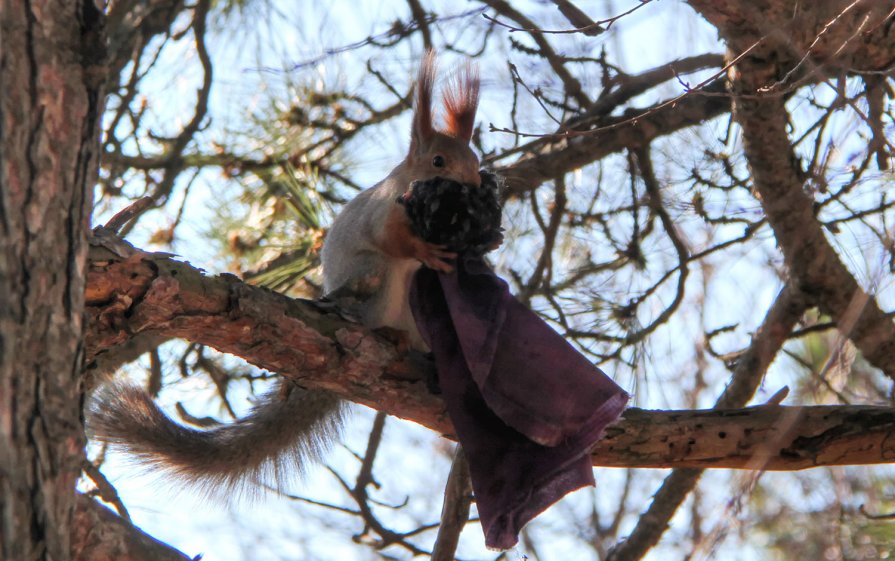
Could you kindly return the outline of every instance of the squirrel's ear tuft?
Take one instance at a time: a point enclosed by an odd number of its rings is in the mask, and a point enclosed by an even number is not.
[[[469,142],[472,136],[475,122],[475,116],[479,99],[480,82],[477,67],[468,61],[452,78],[444,93],[444,105],[446,112],[446,131],[450,135],[463,140]]]
[[[423,58],[419,71],[416,87],[413,122],[411,134],[411,152],[417,151],[429,142],[435,133],[432,116],[432,94],[436,77],[436,52],[430,48]]]

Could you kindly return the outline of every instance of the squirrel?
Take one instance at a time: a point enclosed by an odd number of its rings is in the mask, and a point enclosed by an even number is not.
[[[480,186],[479,161],[469,146],[473,130],[479,92],[479,80],[472,65],[465,66],[444,94],[446,129],[440,132],[433,127],[432,93],[436,72],[434,52],[429,51],[423,60],[418,77],[409,151],[403,161],[384,179],[373,187],[362,192],[345,206],[330,229],[322,250],[324,293],[335,302],[358,301],[362,322],[369,327],[391,327],[407,333],[411,348],[428,351],[418,332],[410,311],[408,298],[412,277],[421,264],[442,272],[452,272],[451,259],[457,256],[413,234],[407,214],[397,200],[408,195],[411,183],[438,177],[476,186]]]
[[[479,92],[479,78],[472,64],[464,66],[444,92],[445,129],[434,129],[432,98],[436,72],[436,56],[430,49],[423,59],[416,84],[410,145],[406,158],[376,185],[360,193],[342,209],[327,234],[322,251],[324,297],[356,314],[367,328],[390,328],[405,332],[411,348],[428,351],[416,327],[408,304],[412,276],[423,265],[442,272],[452,272],[454,254],[415,235],[400,199],[406,198],[412,183],[438,177],[480,186],[479,161],[469,146],[473,132]],[[114,383],[99,388],[89,400],[86,415],[88,433],[97,440],[121,449],[144,463],[210,492],[238,490],[250,482],[276,483],[319,459],[338,435],[345,403],[330,392],[304,389],[285,381],[260,400],[245,418],[208,430],[198,430],[175,423],[158,407],[152,397],[140,388]]]

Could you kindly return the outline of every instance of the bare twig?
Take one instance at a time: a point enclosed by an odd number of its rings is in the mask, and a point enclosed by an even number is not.
[[[117,233],[128,223],[141,214],[154,203],[152,197],[142,197],[117,213],[106,223],[104,227],[112,232]]]
[[[130,516],[117,491],[95,464],[89,461],[85,461],[82,467],[83,472],[96,484],[97,493],[104,502],[111,504],[122,518],[128,522],[132,522]]]
[[[560,11],[577,30],[587,36],[596,36],[604,32],[605,28],[601,25],[595,22],[583,11],[574,4],[568,0],[552,0]]]
[[[864,516],[869,519],[874,520],[895,520],[895,512],[891,513],[877,514],[872,514],[867,511],[863,503],[859,508],[859,512]]]
[[[582,108],[590,106],[590,100],[584,91],[580,82],[568,71],[563,62],[546,39],[538,27],[528,18],[504,0],[482,0],[486,4],[499,13],[515,21],[528,32],[537,46],[540,54],[550,65],[556,75],[564,84],[566,94],[576,100]]]
[[[569,1],[565,0],[554,0],[554,2],[571,23],[577,27],[573,29],[561,30],[547,30],[533,25],[529,25],[513,17],[522,27],[513,26],[500,21],[490,15],[482,14],[486,19],[511,31],[523,31],[531,33],[550,34],[568,34],[583,33],[587,35],[597,35],[610,28],[614,23],[647,5],[654,0],[642,0],[632,8],[615,16],[602,20],[594,22]]]
[[[460,534],[468,521],[472,494],[469,466],[462,449],[458,445],[454,458],[444,493],[444,503],[441,516],[441,522],[432,555],[431,561],[453,561]]]
[[[787,112],[783,101],[777,98],[738,100],[736,114],[744,133],[745,149],[753,174],[755,186],[788,266],[803,292],[810,295],[819,308],[834,318],[841,333],[852,339],[867,360],[895,380],[895,326],[870,295],[861,288],[828,241],[816,216],[813,201],[803,188],[805,179],[792,148],[786,129]],[[742,63],[737,74],[745,83],[737,83],[737,90],[753,91],[757,83],[765,81],[776,69],[766,63],[750,61]]]

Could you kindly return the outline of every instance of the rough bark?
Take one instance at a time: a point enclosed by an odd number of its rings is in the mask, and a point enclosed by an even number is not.
[[[91,375],[105,352],[142,334],[176,337],[209,345],[228,354],[238,356],[259,367],[294,379],[304,386],[330,390],[346,398],[434,428],[450,430],[442,401],[428,392],[423,381],[425,369],[433,367],[418,355],[401,355],[388,335],[368,331],[358,324],[342,319],[334,309],[303,300],[293,300],[272,291],[246,284],[233,275],[207,276],[187,263],[137,250],[105,230],[98,230],[93,238],[86,294],[89,323],[86,346],[88,387],[96,383]]]
[[[94,238],[88,275],[87,308],[90,320],[87,339],[88,361],[100,356],[104,351],[146,332],[204,343],[310,387],[330,389],[345,398],[418,423],[449,437],[453,431],[441,400],[429,392],[423,382],[432,364],[400,353],[387,337],[370,331],[313,302],[294,300],[273,292],[245,284],[232,275],[206,276],[191,266],[162,255],[147,254],[100,230]],[[593,452],[594,465],[625,467],[687,467],[792,470],[825,465],[886,463],[895,459],[892,453],[895,410],[884,407],[766,407],[696,411],[648,411],[629,409]],[[791,297],[784,309],[768,315],[771,320],[762,333],[757,334],[756,359],[743,359],[743,368],[761,371],[774,355],[767,351],[785,341],[788,330],[780,326],[778,316],[791,316]],[[726,407],[746,402],[742,396],[735,403],[725,400]]]
[[[79,499],[74,527],[74,482],[84,458],[78,387],[85,349],[98,372],[104,355],[138,336],[183,338],[203,342],[314,387],[322,387],[449,435],[452,431],[440,400],[427,392],[421,382],[429,365],[398,352],[390,339],[345,321],[331,310],[247,286],[233,277],[207,277],[185,264],[137,251],[98,235],[87,293],[91,305],[88,347],[82,345],[87,216],[95,170],[102,82],[100,15],[90,0],[0,0],[0,90],[0,272],[0,548],[4,559],[69,559],[73,550],[77,559],[182,559],[84,498]],[[890,70],[895,58],[891,0],[839,0],[818,4],[783,1],[690,0],[691,4],[723,33],[735,53],[761,42],[755,53],[738,64],[732,81],[741,98],[736,105],[758,191],[799,291],[833,317],[869,360],[895,378],[895,326],[842,265],[819,225],[785,132],[786,112],[781,96],[795,86],[842,72]],[[816,465],[892,462],[893,409],[877,407],[769,407],[713,411],[628,411],[594,453],[595,465],[689,468],[680,475],[695,480],[699,467],[802,469]],[[651,139],[725,113],[731,106],[728,97],[691,95],[668,107],[655,107],[616,118],[595,117],[589,124],[614,134],[596,133],[538,140],[518,151],[526,155],[504,169],[514,190],[523,191],[621,149],[647,145]],[[116,2],[115,72],[151,37],[168,29],[182,1],[160,0],[139,13],[126,8],[148,3]],[[709,93],[726,91],[719,81]]]
[[[86,496],[79,495],[77,499],[77,510],[74,521],[72,540],[72,560],[77,561],[188,561],[193,559],[144,533],[121,517]]]
[[[0,244],[0,505],[0,549],[4,560],[70,559],[70,529],[75,500],[74,487],[85,454],[80,409],[83,316],[88,220],[98,152],[98,116],[101,110],[102,58],[102,16],[91,1],[52,0],[0,1],[0,35],[4,39],[0,59]]]
[[[844,72],[876,71],[888,68],[895,62],[895,35],[891,31],[891,20],[895,4],[894,0],[829,0],[822,2],[802,2],[798,0],[764,0],[752,2],[737,0],[688,0],[689,4],[716,28],[736,54],[761,41],[760,51],[778,64],[784,72],[778,78],[790,74],[781,86],[794,84],[800,79],[813,75],[814,79],[838,75]],[[772,85],[775,81],[761,85]]]
[[[766,85],[773,82],[785,70],[760,50],[755,57],[747,57],[738,64],[732,74],[734,88],[741,97],[736,97],[735,116],[743,131],[745,153],[752,173],[753,183],[782,252],[790,274],[803,294],[823,312],[833,317],[840,332],[852,340],[865,358],[895,380],[895,323],[870,295],[864,291],[844,264],[827,238],[817,215],[813,195],[806,189],[804,172],[791,144],[787,130],[789,116],[782,98],[774,95],[755,95]]]

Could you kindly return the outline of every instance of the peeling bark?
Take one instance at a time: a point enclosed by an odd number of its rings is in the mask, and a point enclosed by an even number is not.
[[[426,390],[423,380],[432,365],[419,354],[401,355],[386,334],[368,331],[359,324],[344,320],[332,307],[301,300],[293,300],[272,291],[246,284],[233,275],[207,276],[188,264],[135,249],[106,231],[97,230],[91,252],[86,299],[90,321],[86,346],[88,387],[97,382],[92,375],[105,352],[140,335],[176,337],[208,345],[226,353],[241,357],[258,367],[286,376],[307,387],[329,390],[347,399],[409,419],[444,432],[451,430],[442,401]]]

